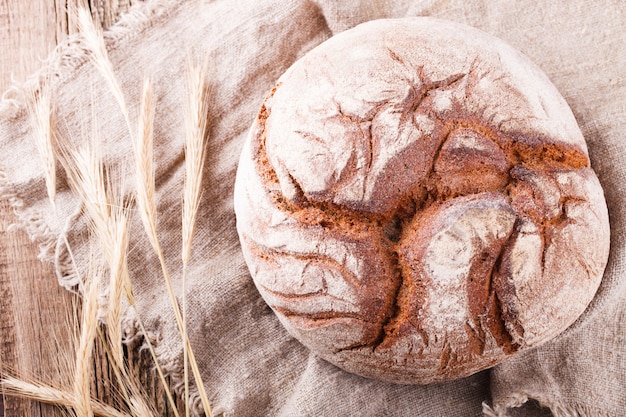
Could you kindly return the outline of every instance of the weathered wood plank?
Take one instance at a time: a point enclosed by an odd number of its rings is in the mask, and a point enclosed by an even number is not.
[[[58,285],[51,266],[42,264],[37,258],[37,250],[24,232],[20,230],[6,230],[14,219],[10,208],[5,204],[1,207],[0,242],[4,242],[0,260],[0,282],[3,299],[1,305],[3,326],[1,360],[3,368],[13,372],[27,380],[42,380],[58,385],[64,376],[58,372],[66,368],[72,360],[71,347],[71,328],[68,324],[74,303],[73,296]],[[7,416],[62,416],[54,407],[44,406],[28,401],[6,398]]]
[[[19,372],[23,375],[43,375],[42,364],[49,364],[51,359],[41,349],[41,337],[50,337],[55,328],[62,328],[61,323],[49,323],[67,313],[66,294],[59,294],[60,298],[47,296],[59,290],[53,273],[36,259],[37,249],[27,238],[23,232],[8,232],[7,228],[16,219],[7,204],[3,204],[0,209],[0,292],[2,299],[0,306],[1,317],[0,338],[2,342],[0,350],[0,367]],[[0,90],[4,91],[14,81],[22,81],[41,66],[41,60],[51,52],[59,40],[56,2],[46,1],[28,2],[1,0],[0,8]],[[7,397],[1,409],[6,411],[6,416],[62,416],[54,407],[40,405],[30,401]],[[38,315],[44,311],[54,311],[45,328]]]
[[[16,81],[22,81],[41,66],[41,62],[53,49],[60,39],[57,30],[56,1],[26,1],[0,0],[0,86],[3,92],[10,85],[12,76]]]

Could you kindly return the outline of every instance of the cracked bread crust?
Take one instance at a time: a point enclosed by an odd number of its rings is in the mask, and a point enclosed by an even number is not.
[[[372,21],[335,36],[300,59],[280,79],[262,105],[242,153],[235,186],[235,207],[242,250],[257,288],[287,330],[319,356],[352,373],[392,382],[424,384],[463,377],[492,366],[521,351],[541,344],[560,334],[582,314],[600,284],[609,251],[609,221],[603,191],[589,163],[585,141],[567,104],[545,75],[522,55],[487,34],[459,24],[428,18]]]

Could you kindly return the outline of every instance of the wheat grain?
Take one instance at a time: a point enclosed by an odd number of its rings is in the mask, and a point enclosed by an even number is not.
[[[157,212],[155,198],[155,183],[153,161],[153,131],[154,109],[152,90],[150,82],[147,78],[143,85],[138,132],[135,142],[134,150],[135,158],[136,192],[135,200],[138,206],[140,217],[149,240],[155,252],[160,252],[160,247],[157,235]]]

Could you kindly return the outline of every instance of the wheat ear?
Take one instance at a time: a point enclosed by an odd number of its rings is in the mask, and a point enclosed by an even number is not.
[[[157,222],[155,196],[154,176],[152,166],[151,148],[142,144],[138,144],[136,152],[137,161],[136,166],[139,172],[138,179],[136,183],[136,201],[144,229],[152,246],[154,251],[158,258],[163,275],[168,296],[176,321],[181,336],[184,333],[182,316],[174,290],[168,268],[165,261],[165,257],[158,238],[157,231]],[[199,370],[192,350],[191,350],[188,338],[183,338],[184,345],[188,352],[188,356],[195,376],[205,411],[207,416],[211,416],[210,406],[200,377]],[[147,171],[143,173],[140,171]]]
[[[154,103],[151,84],[149,80],[145,78],[142,93],[138,131],[134,148],[136,184],[135,200],[138,207],[141,220],[154,251],[158,254],[162,254],[157,236],[157,214],[155,198],[155,181],[153,161],[153,137]],[[176,405],[167,383],[163,372],[142,321],[139,317],[139,324],[150,353],[156,366],[157,372],[164,388],[174,414],[179,417]],[[134,299],[129,299],[130,304],[134,306]],[[159,255],[162,266],[165,260]]]
[[[74,11],[77,18],[79,30],[83,34],[86,46],[89,50],[95,66],[106,81],[124,116],[130,132],[132,131],[128,109],[125,102],[122,90],[115,76],[112,65],[108,57],[102,36],[100,32],[93,23],[91,17],[84,7]],[[156,216],[149,224],[154,226],[146,230],[152,245],[159,258],[169,296],[181,334],[186,334],[182,317],[174,292],[163,254],[156,236]],[[184,347],[187,352],[197,384],[205,411],[210,417],[211,413],[208,400],[193,353],[190,349],[189,339],[184,336]]]
[[[185,174],[182,229],[183,243],[182,258],[183,264],[187,264],[190,258],[193,239],[195,231],[197,214],[200,202],[204,162],[206,158],[206,143],[205,136],[207,132],[208,120],[208,92],[204,77],[204,72],[202,68],[193,67],[190,71],[189,80],[188,102],[185,114]]]
[[[107,317],[107,334],[109,338],[114,362],[120,369],[124,369],[124,356],[122,348],[121,321],[123,291],[128,273],[127,263],[128,235],[128,229],[126,213],[119,206],[115,206],[110,219],[111,237],[111,242],[102,242],[113,246],[105,250],[105,253],[110,253],[109,266],[109,283]]]
[[[93,416],[94,414],[91,400],[90,385],[93,351],[98,323],[98,306],[99,284],[101,277],[101,272],[94,272],[83,284],[84,294],[83,298],[79,340],[76,349],[76,361],[74,373],[74,388],[75,404],[74,408],[77,415],[84,416]]]
[[[57,143],[54,123],[52,97],[50,82],[46,77],[41,83],[38,89],[31,90],[31,96],[27,103],[27,109],[31,118],[36,137],[35,143],[44,169],[44,176],[47,194],[52,207],[53,213],[58,224],[62,223],[56,205],[56,174],[57,156],[55,150]],[[80,273],[72,250],[66,235],[63,233],[62,238],[64,242],[73,266],[76,276],[80,278]]]
[[[140,118],[134,148],[135,164],[136,186],[136,195],[135,200],[138,207],[141,220],[151,245],[155,252],[160,252],[160,247],[157,235],[157,217],[154,166],[153,143],[154,102],[150,81],[146,79],[143,86],[142,93],[142,98],[140,108]]]
[[[76,20],[79,32],[83,35],[83,39],[86,47],[90,53],[90,57],[93,62],[95,67],[100,73],[107,84],[111,92],[118,104],[122,112],[130,132],[131,125],[129,113],[122,89],[115,75],[111,62],[109,58],[101,31],[101,28],[95,25],[89,12],[84,4],[78,7],[72,3],[70,11]]]
[[[107,337],[109,341],[107,345],[114,368],[124,370],[120,323],[121,313],[122,276],[125,271],[125,256],[127,237],[127,228],[125,216],[121,208],[113,204],[105,184],[109,182],[105,177],[104,166],[99,156],[95,146],[87,143],[76,150],[70,151],[68,156],[63,159],[66,170],[69,174],[70,182],[81,200],[85,212],[89,219],[91,228],[100,243],[105,261],[109,268],[109,279],[108,300],[106,314],[108,332]],[[95,126],[92,139],[98,138]]]
[[[208,114],[208,98],[203,69],[198,67],[192,67],[189,73],[187,100],[185,115],[185,175],[183,205],[182,236],[182,252],[183,272],[182,276],[183,296],[182,309],[183,331],[183,339],[187,341],[187,311],[186,296],[187,266],[190,258],[202,188],[203,169],[206,156],[206,143],[205,136],[207,132]],[[188,370],[189,354],[186,343],[183,347],[185,395],[185,403],[189,401],[189,381]],[[193,364],[192,369],[205,410],[209,405],[197,365]],[[187,407],[187,416],[189,416],[189,407]]]
[[[69,175],[70,182],[83,204],[84,209],[92,224],[94,231],[101,235],[97,236],[102,240],[110,240],[109,234],[110,230],[109,220],[111,203],[105,187],[105,179],[104,168],[98,157],[93,145],[85,144],[75,150],[71,150],[66,158],[63,159],[65,168]]]

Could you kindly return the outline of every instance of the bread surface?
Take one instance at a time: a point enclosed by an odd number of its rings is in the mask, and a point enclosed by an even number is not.
[[[333,37],[300,59],[280,78],[263,103],[243,150],[235,186],[235,207],[242,250],[258,290],[289,332],[321,357],[352,373],[387,381],[424,384],[463,377],[492,366],[521,351],[541,344],[560,334],[582,314],[599,286],[609,252],[609,223],[603,192],[589,161],[585,140],[568,105],[553,85],[533,63],[501,41],[468,26],[430,18],[371,21]]]

